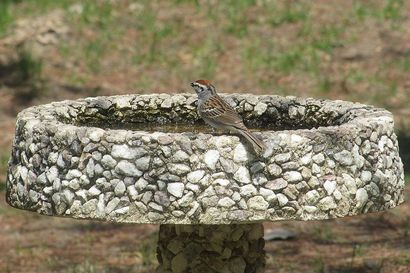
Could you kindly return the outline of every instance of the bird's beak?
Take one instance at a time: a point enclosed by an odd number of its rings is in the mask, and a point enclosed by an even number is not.
[[[192,82],[190,83],[191,87],[194,87],[195,86],[194,82]]]

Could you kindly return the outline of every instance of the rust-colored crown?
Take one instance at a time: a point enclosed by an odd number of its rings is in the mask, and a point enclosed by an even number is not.
[[[194,81],[199,84],[206,85],[210,85],[210,82],[207,80],[202,79]]]

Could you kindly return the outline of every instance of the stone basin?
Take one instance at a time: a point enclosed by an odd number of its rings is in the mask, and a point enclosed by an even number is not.
[[[49,215],[132,223],[171,224],[244,224],[264,221],[329,219],[389,209],[403,202],[404,177],[392,115],[386,110],[357,103],[290,97],[230,94],[222,96],[243,116],[245,123],[268,145],[265,153],[258,157],[241,137],[222,132],[209,133],[196,112],[196,96],[192,94],[153,94],[87,98],[78,100],[57,102],[29,108],[19,113],[7,179],[7,202],[14,207]]]

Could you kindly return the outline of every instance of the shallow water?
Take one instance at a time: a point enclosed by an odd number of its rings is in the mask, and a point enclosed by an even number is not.
[[[87,123],[87,126],[103,128],[104,129],[120,129],[136,131],[160,132],[179,133],[187,132],[198,133],[214,133],[223,132],[223,130],[213,130],[211,126],[204,124],[190,124],[176,123],[172,124],[144,123]],[[248,127],[250,131],[263,131],[274,130],[274,128],[256,128]]]

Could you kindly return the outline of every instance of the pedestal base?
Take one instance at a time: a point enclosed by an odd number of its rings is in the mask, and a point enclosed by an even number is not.
[[[264,239],[263,238],[264,233],[262,224],[258,223],[254,224],[218,225],[160,225],[159,238],[157,250],[157,257],[160,264],[156,272],[166,273],[180,273],[184,272],[201,273],[211,273],[215,272],[232,273],[244,273],[263,272],[265,265]]]

